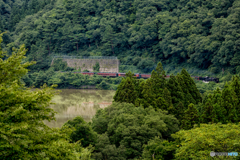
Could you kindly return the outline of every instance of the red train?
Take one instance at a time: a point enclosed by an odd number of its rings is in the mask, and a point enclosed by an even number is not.
[[[99,75],[105,77],[109,76],[110,77],[125,77],[126,75],[126,73],[113,73],[99,72],[98,73],[92,72],[72,72],[76,74],[76,73],[80,73],[84,75]],[[145,74],[135,73],[134,76],[138,78],[146,78],[146,79],[151,77],[151,74]]]
[[[125,77],[126,75],[126,73],[111,73],[97,72],[99,73],[91,72],[72,72],[76,74],[76,73],[80,73],[86,75],[96,75],[94,74],[105,77],[109,76],[110,77]],[[206,77],[190,76],[193,78],[197,80],[201,80],[209,82],[209,81],[213,81],[217,83],[219,82],[219,78]],[[139,78],[143,78],[146,79],[151,77],[151,74],[144,74],[138,73],[134,73],[134,76],[139,79]],[[171,75],[166,75],[166,78],[169,78],[170,76]]]

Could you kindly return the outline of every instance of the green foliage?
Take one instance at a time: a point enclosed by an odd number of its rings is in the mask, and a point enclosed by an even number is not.
[[[58,59],[54,60],[52,67],[53,67],[55,71],[62,71],[66,69],[67,69],[67,62],[63,61],[61,60],[63,59]]]
[[[112,105],[104,109],[98,110],[98,111],[92,121],[93,130],[97,132],[98,134],[102,134],[101,138],[102,140],[97,143],[98,146],[111,145],[115,145],[117,149],[123,151],[122,156],[126,156],[126,159],[133,159],[141,156],[143,150],[142,146],[155,137],[158,136],[162,139],[166,139],[170,137],[170,135],[178,130],[178,121],[174,116],[165,114],[168,112],[158,110],[156,111],[151,107],[145,109],[142,107],[136,107],[132,104],[126,103],[113,103]],[[106,147],[106,150],[99,147],[95,154],[99,155],[105,155],[108,150],[110,155],[111,147]],[[100,157],[96,159],[101,159]],[[112,150],[114,150],[114,146]]]
[[[183,116],[184,110],[184,108],[181,108],[184,106],[182,106],[185,100],[184,99],[184,95],[182,89],[175,76],[171,75],[169,80],[168,81],[166,85],[171,95],[172,102],[173,106],[173,108],[169,110],[170,113],[174,115],[179,119],[182,114]],[[182,107],[180,107],[181,105]]]
[[[181,128],[185,129],[186,130],[193,128],[193,127],[195,124],[199,124],[200,121],[198,111],[194,105],[194,104],[191,103],[191,105],[190,103],[187,110],[185,110],[184,115],[183,119],[182,117],[182,121],[181,124],[182,122]]]
[[[221,91],[217,88],[218,89],[214,90],[212,94],[208,94],[204,99],[203,104],[201,108],[202,112],[201,113],[201,121],[204,123],[210,123],[208,122],[214,123],[218,122],[225,123],[231,123],[229,122],[235,123],[239,122],[239,87],[240,81],[238,77],[234,76],[232,80],[228,83],[226,83],[222,91]]]
[[[102,80],[100,84],[98,86],[99,89],[108,89],[109,87],[106,82],[105,80]]]
[[[26,51],[23,44],[19,49],[14,49],[11,56],[7,57],[0,48],[0,100],[0,125],[1,123],[0,132],[0,159],[37,159],[56,159],[90,159],[91,154],[88,149],[83,149],[79,143],[69,143],[67,135],[65,131],[61,131],[57,129],[52,129],[45,125],[43,121],[46,120],[50,121],[55,119],[54,117],[55,113],[49,106],[51,104],[51,99],[56,92],[53,88],[49,88],[45,85],[40,89],[33,91],[27,88],[20,82],[23,76],[26,75],[28,66],[33,64],[33,62],[22,63],[22,61],[25,57]],[[3,41],[0,34],[0,43]]]
[[[118,147],[116,147],[116,145],[110,143],[110,142],[109,138],[107,134],[100,134],[102,135],[98,135],[97,142],[95,146],[95,152],[92,157],[97,160],[111,159],[118,160],[122,160],[126,159],[126,148],[122,145],[121,145]]]
[[[131,103],[135,104],[135,101],[138,96],[137,89],[136,91],[137,86],[137,82],[136,78],[133,77],[134,74],[129,71],[126,75],[126,77],[124,77],[119,85],[117,90],[113,98],[115,102],[122,102]]]
[[[226,83],[222,92],[222,101],[221,106],[225,108],[227,110],[227,114],[225,115],[227,119],[228,122],[238,122],[239,120],[238,115],[239,115],[237,111],[237,108],[239,108],[237,105],[239,100],[238,99],[236,94],[233,89],[232,89],[230,85],[227,84]]]
[[[74,142],[81,141],[82,146],[85,147],[89,146],[90,144],[93,145],[96,143],[97,135],[92,129],[91,126],[84,121],[83,118],[78,116],[79,117],[76,117],[72,120],[67,121],[63,126],[64,127],[71,128],[71,129],[73,128],[74,130],[70,135],[71,142]]]
[[[25,86],[29,87],[33,85],[33,80],[28,76],[30,75],[24,75],[22,78],[22,79],[25,84]]]
[[[154,68],[154,64],[151,59],[143,59],[140,61],[139,62],[137,65],[137,68],[141,70],[143,73],[147,73],[153,70]]]
[[[213,102],[213,98],[211,94],[207,96],[209,97],[208,98],[204,105],[203,110],[203,112],[201,116],[203,124],[204,123],[209,123],[207,122],[216,123],[218,122],[217,111],[219,114],[218,109],[221,107],[217,104],[214,104]],[[224,115],[224,112],[223,113]]]
[[[93,68],[93,69],[95,72],[99,72],[100,68],[100,66],[98,62],[97,62]]]
[[[41,70],[38,74],[38,75],[35,80],[34,83],[34,84],[37,88],[41,88],[39,87],[42,86],[46,83],[47,83],[47,75],[42,71]]]
[[[201,124],[200,127],[197,127],[190,130],[181,130],[172,136],[176,141],[179,144],[177,149],[176,150],[175,158],[180,160],[188,158],[193,159],[199,160],[202,159],[209,159],[211,150],[212,151],[217,152],[239,152],[240,150],[240,143],[239,145],[240,137],[239,133],[240,125],[238,124]],[[233,157],[229,156],[228,159],[235,159],[237,158]],[[216,156],[211,159],[218,159],[221,158]],[[227,157],[221,157],[224,159]]]
[[[154,159],[169,160],[174,158],[174,154],[177,147],[175,146],[177,145],[173,143],[175,142],[170,142],[166,140],[162,140],[161,138],[157,137],[155,137],[155,138],[149,141],[147,145],[144,145],[144,148],[142,156],[143,160],[148,160],[153,158]]]
[[[38,64],[30,68],[38,71],[42,69],[46,70],[49,66],[49,62],[46,63],[46,58],[53,53],[65,53],[73,55],[82,55],[87,56],[91,55],[118,56],[125,65],[133,65],[143,72],[148,72],[152,70],[154,66],[154,62],[159,60],[166,64],[172,63],[177,65],[183,63],[197,66],[198,68],[205,69],[210,68],[211,72],[218,73],[222,68],[227,69],[232,73],[238,72],[240,63],[239,61],[238,46],[239,41],[235,34],[239,32],[238,24],[240,23],[235,17],[239,16],[239,5],[237,0],[224,1],[220,4],[214,1],[189,1],[165,0],[164,2],[131,0],[124,2],[97,1],[77,0],[68,1],[54,0],[19,0],[17,1],[1,1],[1,5],[0,14],[1,14],[0,27],[1,31],[9,30],[11,33],[7,36],[5,44],[10,43],[9,47],[18,46],[24,42],[29,49],[28,56],[29,60],[36,60]]]
[[[163,69],[161,62],[159,62],[156,68],[156,71],[153,70],[151,76],[151,78],[147,80],[143,87],[142,93],[141,93],[143,98],[138,101],[140,101],[139,103],[143,105],[145,107],[152,106],[157,109],[157,108],[165,110],[167,110],[167,109],[172,103],[168,96],[164,97],[164,90],[166,83],[166,81],[165,76],[166,78],[165,72]],[[166,88],[165,91],[166,92],[170,94],[168,90]]]
[[[182,76],[183,80],[184,86],[182,86],[182,88],[184,91],[183,87],[187,87],[184,89],[188,91],[184,93],[188,96],[190,96],[194,99],[190,99],[189,102],[189,103],[193,103],[196,104],[203,101],[202,100],[202,99],[200,94],[197,88],[195,83],[194,82],[194,81],[189,74],[185,69],[182,70],[180,75]]]

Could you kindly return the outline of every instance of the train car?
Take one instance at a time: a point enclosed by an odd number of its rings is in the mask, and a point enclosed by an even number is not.
[[[108,77],[118,77],[118,74],[116,73],[103,73],[100,72],[96,74],[104,77],[110,76]]]
[[[141,76],[141,74],[139,73],[135,73],[134,76],[139,79]]]
[[[83,72],[80,74],[87,75],[94,75],[96,73],[92,72]]]
[[[206,78],[204,77],[199,77],[198,81],[199,80],[204,80],[204,82]]]
[[[204,81],[209,81],[207,82],[212,81],[213,81],[217,83],[219,82],[219,78],[207,77],[206,76]]]
[[[219,78],[215,78],[215,82],[218,83],[219,83]]]
[[[196,78],[194,79],[199,80],[199,77],[197,76],[191,78]]]
[[[206,76],[207,77],[195,77],[196,80],[201,80],[207,82],[213,81],[214,82],[219,83],[219,78],[215,78]]]
[[[165,79],[166,78],[170,78],[170,75],[166,75]]]
[[[121,77],[125,77],[126,73],[118,73],[118,76]]]
[[[146,79],[151,77],[151,74],[141,74],[141,78],[142,78]]]

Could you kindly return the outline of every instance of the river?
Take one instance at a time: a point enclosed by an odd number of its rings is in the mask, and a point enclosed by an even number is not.
[[[52,100],[52,102],[56,104],[49,106],[52,108],[57,112],[59,113],[55,115],[56,121],[50,121],[52,122],[44,121],[47,126],[52,127],[56,127],[60,128],[63,124],[69,120],[70,120],[77,116],[81,116],[83,117],[85,121],[91,121],[92,117],[96,114],[97,109],[102,108],[104,108],[108,106],[112,103],[114,94],[115,94],[115,91],[109,90],[96,90],[76,89],[61,89],[61,93],[59,95],[55,95]]]

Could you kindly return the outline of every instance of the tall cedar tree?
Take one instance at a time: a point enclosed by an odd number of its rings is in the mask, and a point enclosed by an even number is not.
[[[174,114],[175,116],[179,121],[181,124],[182,119],[184,116],[184,112],[185,112],[184,108],[185,110],[184,105],[182,102],[179,102],[177,106],[176,107],[175,109],[174,107],[174,112],[175,110]]]
[[[195,83],[193,79],[185,69],[182,69],[181,74],[181,75],[183,78],[185,85],[187,88],[189,92],[195,101],[195,104],[199,104],[197,103],[202,102],[202,98],[198,89],[197,88]]]
[[[195,104],[190,103],[192,104],[189,104],[188,109],[185,111],[184,116],[182,122],[181,128],[182,128],[186,130],[193,128],[194,124],[199,124],[199,118],[198,111],[194,105]]]
[[[172,108],[173,110],[172,98],[170,93],[168,89],[166,88],[164,88],[163,93],[163,97],[167,105],[166,104],[167,108],[161,108],[168,111],[171,113]]]
[[[218,122],[216,110],[217,105],[213,104],[213,96],[210,94],[208,97],[208,98],[203,108],[203,115],[202,113],[201,118],[203,123],[207,123],[211,122],[212,123],[216,123]]]
[[[134,74],[129,71],[126,75],[126,77],[122,79],[121,83],[119,85],[115,95],[114,96],[114,102],[122,102],[131,103],[135,104],[135,100],[136,100],[138,96],[137,87],[137,82],[135,76],[134,78]]]
[[[236,106],[236,110],[238,114],[239,119],[240,117],[240,78],[237,76],[233,76],[233,77],[232,81],[230,85],[233,90],[235,93],[237,97],[238,101]]]
[[[145,83],[146,82],[142,79],[138,79],[140,80],[137,80],[137,85],[138,83],[137,88],[138,89],[136,89],[138,93],[138,97],[135,102],[135,106],[140,106],[141,101],[143,98],[143,91]]]
[[[237,107],[238,101],[236,93],[234,91],[228,83],[226,83],[222,92],[222,107],[224,107],[227,111],[227,113],[226,118],[227,122],[238,122],[238,114],[236,109]]]
[[[165,109],[168,108],[168,105],[164,98],[163,93],[163,91],[166,86],[166,81],[165,76],[166,78],[165,72],[163,69],[162,64],[159,62],[156,68],[156,71],[153,70],[151,76],[151,78],[147,80],[144,86],[144,88],[142,92],[144,98],[141,101],[144,107],[152,106],[155,108]]]
[[[155,99],[155,95],[153,93],[152,81],[151,79],[147,79],[143,86],[143,90],[141,94],[143,98],[142,99],[138,99],[137,103],[139,103],[145,107],[143,108],[146,108],[150,106],[153,106],[155,109],[157,105],[154,99]]]
[[[212,101],[216,110],[217,118],[218,118],[218,122],[225,123],[226,123],[226,119],[227,111],[221,104],[222,98],[222,93],[218,87],[214,92],[213,97],[213,101]]]
[[[171,75],[169,80],[166,85],[171,95],[173,107],[171,110],[169,110],[170,113],[175,115],[178,118],[180,118],[180,115],[183,115],[184,111],[183,105],[184,101],[184,94],[179,83],[178,82],[175,76]]]
[[[217,122],[226,123],[227,118],[227,111],[223,105],[222,107],[222,92],[221,92],[218,87],[217,90],[214,91],[213,95],[209,94],[207,98],[205,99],[207,99],[203,104],[203,112],[201,116],[201,122],[206,123],[213,122]]]
[[[192,103],[196,102],[195,101],[189,92],[185,83],[184,84],[184,80],[183,77],[179,74],[178,73],[176,77],[179,84],[180,85],[183,92],[184,100],[183,105],[184,103],[184,110],[185,110],[187,109],[189,104]]]

